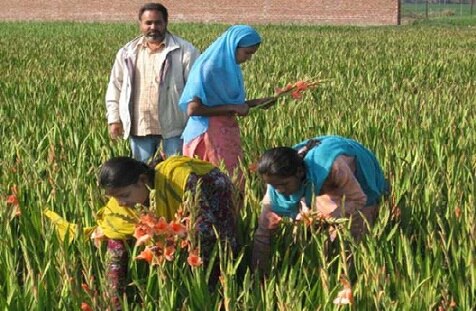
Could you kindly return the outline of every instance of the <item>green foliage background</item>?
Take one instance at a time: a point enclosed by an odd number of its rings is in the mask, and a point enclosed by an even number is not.
[[[335,134],[354,138],[375,151],[392,185],[393,193],[382,205],[378,223],[367,239],[358,245],[349,244],[354,254],[357,278],[353,286],[356,310],[433,310],[440,306],[448,309],[453,300],[461,311],[476,308],[475,211],[476,173],[476,28],[466,24],[458,26],[438,24],[393,27],[257,26],[265,41],[251,62],[243,65],[248,98],[272,95],[275,87],[306,78],[318,77],[332,80],[298,101],[284,100],[269,110],[256,110],[240,121],[246,166],[254,161],[264,149],[279,145],[290,145],[316,135]],[[97,169],[109,156],[129,154],[127,142],[112,143],[107,136],[104,97],[110,69],[117,49],[138,33],[135,24],[37,23],[0,23],[0,196],[0,308],[6,310],[73,310],[85,301],[99,310],[108,305],[101,295],[104,287],[102,260],[104,249],[97,250],[83,236],[71,245],[59,243],[50,225],[40,214],[48,206],[72,221],[86,226],[94,223],[94,212],[104,203],[96,182]],[[331,303],[339,287],[338,276],[344,269],[342,252],[328,259],[323,254],[326,235],[299,230],[297,242],[289,227],[284,227],[277,236],[272,275],[262,282],[248,270],[250,245],[264,185],[251,172],[247,179],[245,206],[240,218],[240,237],[244,245],[242,256],[234,261],[222,257],[224,276],[216,291],[207,291],[205,270],[188,270],[179,258],[172,264],[143,273],[146,268],[134,261],[130,262],[131,278],[137,289],[134,297],[129,299],[129,308],[136,310],[215,310],[221,305],[228,310],[333,310],[339,308]],[[226,29],[226,25],[177,24],[170,27],[173,32],[191,41],[202,50]],[[13,185],[18,185],[21,216],[13,217],[11,206],[4,203]],[[91,294],[81,288],[83,283],[90,285]]]

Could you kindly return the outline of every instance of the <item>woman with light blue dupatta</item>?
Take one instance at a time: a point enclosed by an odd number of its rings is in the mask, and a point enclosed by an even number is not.
[[[314,211],[323,217],[346,218],[350,220],[350,232],[355,240],[360,241],[368,230],[368,226],[372,226],[377,216],[379,203],[382,196],[388,192],[388,185],[378,161],[372,152],[354,140],[337,136],[320,136],[300,143],[292,147],[278,147],[267,150],[258,161],[257,170],[267,185],[267,192],[262,201],[262,209],[254,239],[253,254],[253,264],[255,268],[266,271],[270,260],[270,241],[273,230],[278,227],[282,217],[299,218],[304,213]],[[334,241],[335,237],[330,231],[330,239]]]
[[[240,132],[236,116],[247,116],[251,107],[270,102],[271,98],[266,98],[246,100],[243,77],[240,64],[250,60],[260,46],[261,38],[254,28],[246,25],[236,25],[231,27],[212,43],[196,61],[193,65],[179,103],[180,108],[187,113],[190,117],[182,135],[184,142],[183,155],[199,158],[219,166],[222,162],[230,174],[236,174],[241,180],[241,174],[238,169],[239,163],[243,156],[241,145]]]

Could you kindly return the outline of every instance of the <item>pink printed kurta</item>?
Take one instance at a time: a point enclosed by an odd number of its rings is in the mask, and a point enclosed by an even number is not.
[[[243,152],[242,152],[239,126],[235,116],[215,116],[209,118],[208,130],[204,133],[187,144],[183,148],[183,155],[191,157],[197,157],[203,160],[212,163],[219,168],[222,162],[231,177],[236,173],[239,181],[242,175],[239,169],[239,164],[243,157]]]

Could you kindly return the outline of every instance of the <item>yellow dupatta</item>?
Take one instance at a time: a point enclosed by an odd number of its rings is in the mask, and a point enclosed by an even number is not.
[[[202,176],[208,173],[215,168],[211,163],[197,159],[184,156],[172,156],[157,165],[155,168],[156,173],[155,178],[155,201],[157,214],[160,216],[164,216],[169,221],[173,218],[175,213],[179,208],[182,203],[186,186],[190,173],[194,173],[200,176]]]
[[[139,217],[139,212],[132,208],[120,206],[117,200],[111,198],[104,207],[99,210],[96,215],[97,226],[83,228],[83,233],[89,236],[96,228],[100,228],[102,233],[109,239],[114,239],[125,240],[133,234]],[[53,224],[61,240],[64,241],[67,235],[69,242],[72,242],[79,228],[77,224],[71,223],[69,222],[53,211],[45,208],[44,214]]]

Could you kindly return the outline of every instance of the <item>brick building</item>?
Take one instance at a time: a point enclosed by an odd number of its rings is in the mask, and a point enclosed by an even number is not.
[[[171,22],[239,23],[260,24],[268,23],[281,24],[305,24],[396,25],[400,23],[399,13],[400,9],[400,0],[304,0],[296,1],[274,0],[165,0],[161,1],[169,10]],[[20,0],[0,0],[0,20],[66,20],[89,21],[131,21],[137,19],[136,13],[141,4],[148,1],[126,0],[114,0],[110,1],[98,0],[46,0],[42,1]]]

